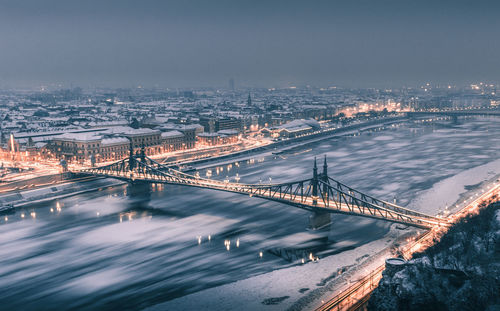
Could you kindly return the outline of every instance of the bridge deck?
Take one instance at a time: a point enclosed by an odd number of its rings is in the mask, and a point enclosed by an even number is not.
[[[190,186],[242,194],[279,202],[312,211],[322,211],[347,214],[373,218],[424,228],[430,228],[436,226],[448,226],[447,220],[407,209],[366,195],[330,178],[326,174],[326,166],[323,175],[318,176],[316,170],[312,179],[280,184],[247,184],[201,178],[171,169],[146,157],[142,157],[144,162],[140,161],[134,157],[132,164],[126,159],[107,166],[84,170],[83,173],[120,179],[130,181],[140,181],[152,183],[163,183]]]

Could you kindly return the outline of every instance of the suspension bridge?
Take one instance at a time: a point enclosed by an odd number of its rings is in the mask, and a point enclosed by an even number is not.
[[[313,216],[318,219],[313,227],[317,227],[330,222],[330,213],[338,213],[383,220],[421,228],[429,229],[435,226],[449,226],[448,221],[443,218],[437,217],[414,211],[360,192],[328,176],[326,158],[324,162],[322,172],[318,172],[316,160],[314,162],[312,177],[296,181],[273,184],[248,184],[236,182],[231,182],[227,179],[223,181],[215,180],[185,173],[162,164],[146,156],[143,152],[136,154],[131,152],[129,157],[108,165],[85,169],[80,172],[86,175],[100,176],[119,179],[132,182],[160,183],[196,187],[236,193],[283,203],[313,212]]]

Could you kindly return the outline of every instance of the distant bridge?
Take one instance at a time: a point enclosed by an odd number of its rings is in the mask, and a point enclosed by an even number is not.
[[[469,116],[500,116],[500,109],[488,109],[463,109],[451,110],[425,111],[421,111],[407,112],[407,115],[411,117],[417,117],[433,115],[443,115],[452,117]]]
[[[373,218],[427,229],[436,226],[448,226],[448,220],[404,208],[394,204],[367,195],[329,177],[327,171],[326,156],[322,172],[318,173],[317,165],[315,160],[313,170],[313,176],[302,180],[276,184],[247,184],[236,182],[214,180],[192,175],[176,170],[157,162],[142,153],[136,156],[131,152],[130,157],[105,166],[81,170],[82,174],[115,178],[131,182],[138,182],[159,183],[189,186],[236,193],[270,200],[293,206],[313,212],[318,218],[314,227],[329,223],[330,218],[329,213],[336,213]]]

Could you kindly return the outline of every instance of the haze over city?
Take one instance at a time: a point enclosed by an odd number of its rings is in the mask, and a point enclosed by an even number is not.
[[[500,308],[500,92],[500,1],[359,0],[345,1],[143,0],[0,0],[0,310],[91,310],[342,311],[492,311]]]
[[[278,87],[311,85],[323,87],[334,86],[361,88],[415,86],[423,83],[465,85],[478,81],[496,82],[500,80],[499,37],[500,21],[497,16],[500,8],[498,1],[359,1],[200,1],[127,1],[2,0],[0,4],[0,85],[4,87],[37,87],[45,85],[131,87],[226,87],[228,79],[234,78],[241,87]]]

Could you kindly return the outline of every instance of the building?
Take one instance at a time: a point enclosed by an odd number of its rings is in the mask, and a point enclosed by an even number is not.
[[[83,163],[92,158],[96,160],[100,159],[99,155],[101,146],[102,136],[94,133],[65,133],[67,134],[62,134],[53,138],[47,147],[49,150],[49,156],[54,157],[57,159],[64,159],[69,162]]]
[[[173,130],[169,131],[163,132],[162,131],[161,136],[163,151],[166,152],[170,152],[174,151],[187,149],[186,141],[185,137],[187,137],[181,132],[176,130]]]
[[[200,123],[203,127],[205,132],[211,133],[216,132],[223,130],[235,130],[239,132],[243,129],[243,123],[241,119],[235,118],[222,118],[202,117],[200,119]]]
[[[241,131],[242,127],[242,123],[240,119],[234,118],[220,118],[215,120],[215,131],[218,132],[222,130],[235,130],[239,132]]]
[[[215,120],[214,118],[206,117],[200,117],[199,121],[201,126],[203,126],[204,130],[204,132],[212,133],[216,131],[215,128]]]
[[[136,152],[144,148],[146,155],[151,155],[156,154],[161,152],[161,131],[157,130],[153,130],[148,128],[141,128],[137,129],[130,128],[120,133],[129,139],[135,152]]]
[[[223,145],[224,144],[228,144],[237,143],[238,141],[239,136],[239,132],[235,130],[222,130],[218,132],[217,133],[221,135]]]
[[[91,132],[68,133],[51,136],[47,148],[49,157],[60,159],[64,159],[69,162],[85,163],[87,160],[93,163],[118,160],[126,157],[129,153],[131,146],[136,154],[143,149],[148,156],[167,152],[190,149],[195,147],[197,140],[196,135],[202,132],[203,127],[197,124],[191,125],[166,124],[158,129],[142,128],[136,129],[126,126],[117,126],[110,128],[98,130]],[[233,139],[233,135],[226,135],[222,141],[226,142],[229,136]]]
[[[205,132],[198,134],[197,139],[198,137],[198,144],[201,146],[215,146],[220,145],[237,143],[238,141],[239,133],[234,130],[223,130],[216,133],[207,133]]]
[[[159,129],[163,131],[176,131],[180,132],[184,135],[184,139],[183,143],[185,144],[185,149],[191,149],[195,147],[197,139],[196,140],[196,135],[203,132],[203,126],[196,124],[183,125],[179,124],[166,124],[159,128]]]
[[[132,145],[134,152],[139,152],[143,147],[147,155],[157,154],[163,151],[162,145],[161,132],[157,130],[153,130],[145,128],[135,129],[128,127],[119,126],[92,132],[74,133],[66,133],[51,137],[47,145],[49,151],[48,156],[59,159],[64,159],[69,162],[83,163],[87,161],[96,162],[101,162],[118,160],[127,156]]]
[[[212,133],[204,132],[197,135],[197,141],[200,146],[213,146],[220,145],[222,144],[222,140],[219,133]]]
[[[307,120],[301,119],[299,120],[294,120],[285,124],[279,126],[271,127],[267,127],[261,130],[261,132],[264,136],[276,138],[282,137],[283,138],[290,138],[297,137],[303,135],[308,134],[320,129],[320,124],[316,120],[310,119]]]
[[[113,161],[122,159],[129,155],[130,145],[130,140],[125,137],[113,137],[109,138],[103,138],[101,141],[101,146],[99,155],[102,161]]]
[[[230,78],[229,81],[229,90],[234,91],[235,89],[235,82],[234,78]]]

